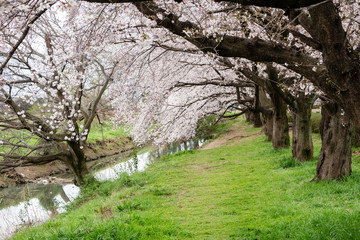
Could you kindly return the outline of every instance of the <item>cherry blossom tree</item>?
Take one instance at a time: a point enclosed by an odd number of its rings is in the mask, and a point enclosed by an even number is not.
[[[135,4],[142,13],[173,33],[186,39],[204,51],[227,57],[239,57],[260,62],[276,62],[308,79],[318,87],[329,97],[334,101],[339,102],[351,119],[359,133],[359,121],[357,115],[360,111],[358,101],[359,67],[359,61],[357,52],[358,40],[356,36],[359,15],[350,9],[359,8],[356,2],[344,2],[334,3],[330,1],[322,2],[314,1],[315,5],[308,6],[304,5],[299,9],[290,9],[294,6],[292,1],[286,1],[287,11],[249,7],[244,11],[251,14],[245,18],[254,22],[246,21],[248,31],[243,31],[243,34],[232,31],[234,25],[218,22],[210,17],[196,18],[197,14],[188,14],[178,10],[178,8],[161,3],[139,3]],[[247,4],[279,8],[285,7],[281,3],[265,3],[265,1],[247,1]],[[220,9],[208,9],[202,13],[217,12],[226,12],[229,17],[228,9],[245,9],[240,5],[226,5],[226,11]],[[269,23],[270,30],[258,31],[253,27],[259,20]],[[335,161],[335,155],[327,155],[327,162]],[[266,13],[264,17],[255,16],[262,11]],[[276,16],[271,20],[267,20],[266,15]],[[323,144],[323,148],[329,148],[330,145]],[[343,175],[349,174],[351,170],[346,171]],[[206,27],[208,22],[213,22],[208,25],[213,28]],[[221,29],[225,25],[231,27]],[[329,142],[326,138],[323,143]],[[347,28],[345,33],[343,25]],[[209,7],[214,8],[214,4]],[[330,134],[326,137],[334,136]],[[346,148],[346,144],[341,146]],[[225,19],[220,17],[221,21]],[[344,159],[348,157],[343,155]]]
[[[104,13],[105,6],[94,7],[89,8],[85,5],[77,7],[76,11],[84,13],[75,16],[72,8],[70,12],[59,12],[58,8],[53,11],[48,10],[45,17],[37,21],[3,70],[2,75],[0,99],[5,112],[0,118],[1,128],[7,130],[1,144],[6,151],[0,154],[5,160],[0,163],[1,170],[11,167],[45,163],[56,160],[61,160],[73,171],[77,185],[82,183],[84,175],[88,173],[83,149],[93,121],[96,116],[99,103],[113,79],[118,65],[119,53],[125,53],[121,49],[123,45],[109,47],[109,40],[116,31],[105,24],[103,19],[107,19],[120,14],[115,7]],[[12,40],[17,37],[3,31],[3,44],[12,47]],[[19,101],[25,101],[34,107],[25,110],[20,106]],[[117,49],[116,54],[112,53],[113,49]],[[85,11],[87,17],[84,22]],[[94,35],[95,30],[99,35]]]
[[[131,132],[135,137],[135,141],[139,143],[145,143],[152,140],[157,144],[179,140],[184,140],[194,136],[198,120],[205,116],[212,114],[222,115],[223,111],[231,106],[246,108],[253,102],[253,84],[240,78],[232,71],[216,63],[210,56],[173,50],[187,49],[167,46],[164,50],[164,46],[158,47],[150,47],[147,53],[132,64],[124,81],[118,81],[112,87],[113,106],[115,110],[115,120],[131,126]],[[117,94],[120,89],[121,95]]]

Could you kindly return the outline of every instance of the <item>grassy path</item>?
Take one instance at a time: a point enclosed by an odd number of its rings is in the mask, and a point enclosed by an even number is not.
[[[90,199],[80,206],[73,204],[74,209],[39,227],[24,230],[14,239],[360,239],[360,178],[359,157],[355,155],[353,175],[341,181],[333,182],[309,183],[315,173],[316,161],[299,164],[292,162],[290,149],[274,151],[269,143],[265,142],[264,136],[243,139],[233,146],[224,146],[212,149],[183,152],[164,158],[152,166],[145,172],[123,177],[117,181],[98,184],[90,184],[84,191],[86,198]],[[315,136],[315,152],[319,152],[320,139]],[[249,130],[249,136],[254,130]]]

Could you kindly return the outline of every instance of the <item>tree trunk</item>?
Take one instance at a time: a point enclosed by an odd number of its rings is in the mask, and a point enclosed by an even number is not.
[[[312,99],[308,98],[308,99],[301,98],[297,105],[297,110],[293,109],[292,113],[293,119],[292,136],[292,157],[301,162],[313,159],[313,147],[311,129],[311,117],[312,103]]]
[[[252,124],[253,124],[254,127],[261,127],[262,125],[261,117],[260,116],[260,112],[258,111],[252,111],[250,110],[245,113],[246,119],[246,121]]]
[[[322,106],[322,118],[320,128],[322,142],[322,146],[318,161],[316,172],[316,175],[313,180],[325,180],[323,179],[332,180],[337,179],[351,174],[351,137],[350,122],[347,116],[342,116],[341,109],[338,104],[333,103],[329,103]]]
[[[89,173],[89,172],[86,166],[86,162],[84,152],[81,148],[80,144],[76,142],[69,142],[71,141],[67,142],[67,143],[70,148],[71,156],[66,162],[69,167],[74,174],[74,181],[76,185],[81,185],[84,181],[84,176]]]
[[[314,81],[326,94],[328,96],[335,102],[340,103],[351,120],[357,132],[360,133],[360,71],[359,56],[357,52],[349,48],[348,35],[345,31],[339,12],[336,5],[333,1],[327,1],[322,4],[321,7],[309,8],[311,19],[309,26],[307,29],[313,39],[316,39],[321,45],[324,63],[328,72],[328,77],[327,81]]]
[[[264,133],[267,137],[267,141],[272,141],[273,127],[273,112],[271,102],[266,95],[266,93],[263,87],[259,87],[259,109],[262,114],[263,131]]]
[[[274,125],[273,115],[272,111],[271,111],[264,114],[263,115],[263,121],[264,121],[263,125],[263,129],[264,133],[267,137],[267,141],[272,141],[273,136],[273,123]]]
[[[313,159],[313,147],[311,131],[311,107],[310,112],[306,111],[296,112],[292,111],[293,118],[292,151],[292,157],[301,162]]]
[[[274,112],[273,121],[273,129],[272,140],[273,146],[276,150],[277,149],[288,147],[290,146],[290,141],[288,124],[287,111],[287,106],[285,102],[281,99],[281,97],[275,94],[271,94],[271,98],[273,103]]]

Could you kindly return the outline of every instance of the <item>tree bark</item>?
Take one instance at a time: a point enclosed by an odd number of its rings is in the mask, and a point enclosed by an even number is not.
[[[350,122],[348,116],[342,116],[341,109],[339,105],[335,103],[327,103],[322,106],[322,118],[320,128],[322,142],[322,146],[317,165],[316,174],[313,180],[335,180],[351,174],[352,171],[351,166],[351,137]]]
[[[60,153],[50,155],[40,156],[11,156],[11,158],[7,158],[6,160],[0,162],[0,173],[4,172],[5,171],[10,168],[20,167],[27,166],[39,165],[47,163],[58,160],[62,160],[66,158],[67,157],[67,153],[63,152],[58,152]]]
[[[278,74],[275,68],[268,64],[268,72],[269,80],[267,84],[267,89],[270,96],[271,101],[273,109],[273,127],[272,142],[275,149],[285,148],[290,146],[290,142],[288,122],[287,113],[287,104],[277,90],[278,86],[277,85],[279,80],[278,78]]]
[[[262,125],[261,117],[260,116],[260,112],[258,111],[254,111],[250,110],[245,113],[246,119],[246,121],[252,124],[253,124],[254,127],[261,127]]]
[[[271,102],[266,95],[266,93],[264,89],[264,87],[259,87],[259,109],[262,115],[263,129],[264,134],[267,136],[267,141],[272,141],[273,127],[273,110],[271,104]]]
[[[359,56],[356,50],[354,51],[349,45],[347,33],[343,27],[342,21],[337,8],[332,1],[327,1],[317,7],[309,9],[311,21],[300,21],[314,39],[321,44],[324,63],[327,68],[329,77],[320,86],[321,90],[325,92],[334,102],[340,103],[343,108],[355,127],[357,132],[360,132],[360,65]]]
[[[70,147],[71,157],[67,159],[66,163],[74,174],[74,183],[77,185],[81,185],[84,181],[84,179],[85,175],[89,173],[88,169],[87,169],[85,157],[84,152],[81,148],[80,144],[77,142],[73,142],[69,141],[70,142],[67,142],[68,146]]]
[[[292,131],[293,131],[292,138],[292,157],[301,162],[313,159],[313,147],[311,129],[311,119],[312,101],[306,101],[308,99],[303,99],[304,101],[297,105],[297,109],[292,111],[293,120],[293,124]]]
[[[285,148],[290,146],[290,141],[288,124],[287,111],[287,106],[283,100],[278,96],[272,96],[273,105],[274,107],[273,128],[272,140],[273,146],[276,149]]]
[[[263,115],[263,129],[264,133],[267,137],[267,141],[272,141],[273,135],[273,126],[274,122],[273,117],[273,112],[271,111]]]

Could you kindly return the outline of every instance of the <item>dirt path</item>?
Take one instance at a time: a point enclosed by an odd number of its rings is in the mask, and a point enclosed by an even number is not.
[[[208,143],[207,143],[201,147],[202,150],[206,150],[216,148],[222,146],[228,145],[229,146],[235,145],[242,141],[244,139],[246,139],[262,135],[263,133],[260,131],[254,134],[251,134],[247,133],[245,129],[248,127],[244,126],[241,126],[240,122],[237,123],[232,125],[232,126],[229,130],[229,132],[222,136],[215,139]]]

